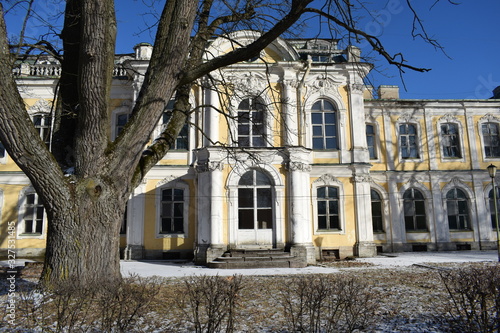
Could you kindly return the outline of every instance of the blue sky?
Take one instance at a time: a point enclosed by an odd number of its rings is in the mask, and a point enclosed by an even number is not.
[[[428,33],[443,46],[446,54],[419,40],[413,40],[411,36],[412,17],[411,12],[406,6],[406,0],[379,0],[369,5],[365,17],[359,26],[378,36],[391,53],[402,52],[410,64],[419,67],[432,68],[430,72],[420,73],[407,70],[403,76],[406,92],[397,70],[390,66],[379,57],[369,52],[369,47],[361,45],[363,54],[369,56],[375,64],[377,70],[373,71],[369,78],[375,87],[382,84],[400,86],[400,94],[402,98],[419,99],[462,99],[489,98],[493,89],[500,84],[500,0],[455,0],[461,3],[456,6],[449,4],[447,0],[442,0],[430,9],[435,0],[413,0],[415,7],[419,12]],[[117,2],[118,34],[117,53],[131,53],[133,46],[140,42],[152,42],[152,36],[147,32],[139,33],[154,17],[142,15],[145,11],[141,0],[121,0]],[[46,3],[37,9],[40,12],[53,15],[61,9],[63,5],[56,5],[50,0],[41,0]],[[318,35],[318,26],[312,21],[310,28],[304,32],[303,38],[314,37]],[[17,24],[21,21],[13,15],[8,15],[8,28],[13,28],[13,24]],[[322,37],[331,37],[323,28]],[[36,32],[41,29],[35,26],[30,29]],[[387,5],[381,9],[381,4]]]

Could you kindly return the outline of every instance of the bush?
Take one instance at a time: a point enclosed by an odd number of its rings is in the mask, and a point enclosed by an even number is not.
[[[208,333],[221,332],[235,332],[236,307],[240,304],[237,302],[239,293],[243,287],[241,274],[228,277],[210,276],[196,276],[185,279],[185,292],[178,299],[178,304],[184,312],[186,318],[192,325],[192,331],[199,333],[204,332]]]
[[[312,275],[293,277],[290,283],[284,285],[278,290],[277,298],[289,326],[288,329],[293,332],[334,332],[338,331],[349,332],[365,327],[374,312],[375,306],[374,296],[367,285],[363,284],[359,279],[339,274],[335,275]]]
[[[464,332],[498,332],[500,329],[500,266],[498,264],[487,266],[470,266],[440,273],[441,278],[451,299],[451,301],[448,311],[450,318],[449,323],[451,327],[457,331]]]
[[[34,289],[20,293],[21,299],[20,305],[21,321],[19,326],[28,329],[41,329],[45,332],[133,332],[136,321],[147,313],[148,307],[158,292],[159,284],[156,279],[146,279],[135,277],[129,277],[116,284],[107,284],[86,288],[82,288],[71,282],[67,282],[57,285],[50,291],[43,291]]]

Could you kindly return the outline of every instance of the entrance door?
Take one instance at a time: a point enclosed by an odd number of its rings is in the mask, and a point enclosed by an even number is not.
[[[269,178],[262,172],[255,170],[250,170],[243,175],[240,180],[238,186],[238,244],[249,247],[256,246],[256,247],[269,248],[273,247],[274,232],[273,203],[273,187]]]

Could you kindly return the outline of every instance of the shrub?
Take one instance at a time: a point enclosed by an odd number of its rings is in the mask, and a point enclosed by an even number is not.
[[[289,330],[295,332],[332,332],[336,331],[349,332],[365,327],[373,314],[375,307],[374,296],[367,285],[363,284],[359,279],[340,274],[334,275],[304,275],[291,278],[291,283],[282,285],[277,294],[277,299],[283,310],[283,314],[287,321]]]
[[[500,267],[497,263],[496,265],[480,266],[470,266],[443,272],[440,274],[445,287],[450,297],[451,301],[448,311],[450,318],[449,323],[451,327],[460,332],[498,332],[500,329]]]

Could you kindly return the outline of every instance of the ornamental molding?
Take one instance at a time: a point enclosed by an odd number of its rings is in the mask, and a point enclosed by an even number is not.
[[[447,114],[443,116],[439,119],[439,122],[446,123],[458,123],[460,122],[458,118],[455,115],[451,114]]]
[[[47,100],[43,99],[39,99],[32,107],[28,109],[28,113],[31,115],[40,114],[49,114],[51,111],[52,106],[51,105]]]
[[[482,117],[481,117],[479,121],[482,122],[500,122],[500,118],[496,116],[489,113]]]
[[[352,181],[355,183],[375,183],[370,175],[356,175],[352,177]]]
[[[348,88],[351,93],[363,93],[364,89],[365,89],[365,85],[363,84],[356,83],[352,83],[348,85]]]
[[[168,176],[159,181],[156,185],[156,188],[162,187],[167,184],[169,184],[173,186],[174,187],[180,184],[185,185],[186,185],[186,182],[180,178],[178,177],[172,176]]]
[[[334,176],[330,174],[324,174],[321,176],[313,182],[313,184],[328,185],[336,185],[341,186],[343,185],[341,181],[337,178]]]
[[[287,164],[287,169],[290,171],[294,171],[311,172],[312,169],[310,165],[306,163],[293,161],[289,161]]]
[[[196,165],[195,169],[197,173],[211,172],[214,171],[219,170],[217,171],[222,171],[224,167],[224,163],[221,161],[206,161],[200,163]]]
[[[403,123],[419,122],[418,121],[418,120],[412,113],[406,112],[408,113],[405,113],[398,118],[398,122]]]
[[[231,75],[227,77],[227,80],[234,89],[235,90],[241,93],[256,96],[260,95],[267,87],[267,80],[265,76],[257,73],[249,72],[251,73],[243,73],[236,75]]]
[[[320,89],[329,89],[338,87],[342,82],[341,80],[336,79],[330,75],[322,73],[323,74],[315,75],[317,76],[313,76],[308,80],[306,80],[306,85],[319,90]]]

